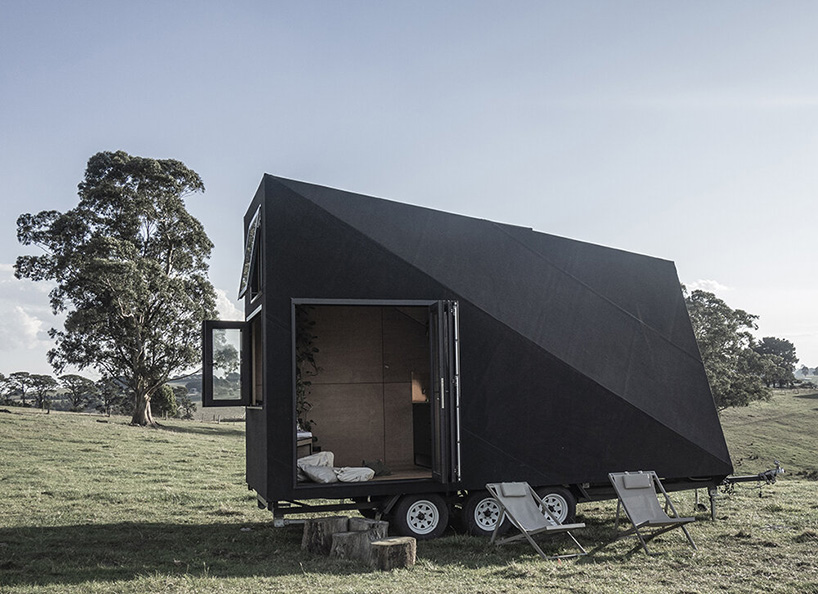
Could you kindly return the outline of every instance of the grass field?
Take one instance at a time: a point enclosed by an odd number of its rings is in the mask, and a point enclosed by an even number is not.
[[[126,426],[127,419],[38,412],[14,408],[0,414],[0,589],[1,593],[66,592],[216,592],[228,594],[250,592],[576,592],[599,593],[640,592],[818,592],[818,447],[818,392],[777,393],[772,402],[724,412],[723,421],[738,474],[754,473],[769,467],[777,457],[788,472],[773,486],[740,485],[719,500],[718,522],[708,521],[709,512],[694,509],[693,492],[676,494],[681,513],[696,515],[700,521],[690,526],[700,550],[694,553],[677,530],[655,540],[655,557],[647,557],[630,538],[614,542],[614,503],[606,502],[581,505],[578,514],[588,527],[576,535],[592,554],[579,560],[544,562],[526,545],[492,549],[485,540],[458,534],[455,528],[440,540],[419,543],[416,567],[389,573],[372,572],[357,563],[302,554],[299,527],[273,528],[271,513],[256,508],[254,496],[244,485],[244,433],[242,423],[211,424],[170,420],[162,430]]]

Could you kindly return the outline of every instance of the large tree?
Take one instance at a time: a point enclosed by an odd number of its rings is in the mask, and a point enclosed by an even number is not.
[[[689,294],[685,291],[685,300],[713,396],[718,410],[736,406],[744,406],[755,400],[769,399],[771,394],[762,381],[761,377],[765,357],[751,349],[754,340],[750,330],[756,329],[757,316],[738,309],[733,309],[712,293],[700,290],[695,290]]]
[[[767,357],[768,364],[764,379],[767,386],[776,386],[783,387],[793,385],[795,364],[799,361],[794,344],[790,340],[774,337],[765,337],[752,345],[754,351]]]
[[[51,397],[59,384],[51,375],[43,374],[33,374],[30,376],[32,384],[31,392],[34,398],[35,406],[41,409],[48,409],[50,413],[51,406]]]
[[[82,412],[94,398],[96,394],[96,386],[95,382],[87,378],[77,374],[66,374],[59,377],[60,382],[65,390],[65,395],[70,405],[70,411],[75,412]]]
[[[22,406],[27,406],[27,397],[33,386],[33,380],[29,372],[21,371],[10,373],[6,381],[11,396],[20,396]]]
[[[49,361],[59,374],[67,365],[98,370],[102,375],[124,379],[134,400],[133,424],[154,424],[150,408],[151,395],[173,375],[190,368],[198,362],[201,320],[216,316],[214,290],[207,277],[207,260],[213,247],[200,222],[186,211],[184,199],[193,193],[205,191],[200,176],[179,161],[137,157],[121,152],[100,152],[89,159],[84,179],[79,185],[79,204],[67,212],[48,211],[18,217],[18,239],[22,244],[40,246],[45,254],[18,257],[15,267],[16,277],[57,282],[49,297],[54,312],[67,312],[64,329],[49,331],[57,344],[49,353]]]

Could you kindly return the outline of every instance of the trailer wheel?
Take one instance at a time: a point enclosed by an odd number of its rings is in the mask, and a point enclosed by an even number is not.
[[[575,520],[576,508],[576,499],[570,491],[561,487],[543,487],[536,490],[539,497],[543,500],[551,515],[557,519],[560,523],[570,523]]]
[[[500,507],[492,496],[486,491],[476,491],[468,496],[463,507],[463,518],[466,529],[470,535],[487,537],[491,536],[495,528],[500,515]],[[503,534],[510,528],[510,521],[506,518],[503,522],[498,534]]]
[[[449,517],[448,507],[441,496],[434,494],[425,494],[421,495],[407,495],[402,497],[393,511],[392,519],[398,532],[405,536],[411,536],[421,540],[437,538],[443,533],[448,525]]]

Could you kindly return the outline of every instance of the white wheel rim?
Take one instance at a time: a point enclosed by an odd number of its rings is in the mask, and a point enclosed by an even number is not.
[[[412,504],[409,508],[406,514],[406,519],[408,525],[414,533],[422,535],[429,534],[437,527],[440,520],[439,510],[436,505],[427,500],[419,500]]]
[[[566,520],[568,513],[568,505],[566,499],[559,495],[554,493],[550,493],[542,498],[543,502],[552,516],[560,523],[562,523]]]
[[[496,526],[500,513],[500,508],[494,499],[487,497],[479,502],[475,507],[473,514],[473,518],[476,525],[483,530],[488,531],[493,531]]]

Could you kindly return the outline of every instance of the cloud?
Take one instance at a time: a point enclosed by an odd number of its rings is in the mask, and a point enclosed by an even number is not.
[[[46,323],[35,315],[31,315],[21,305],[10,305],[6,303],[0,303],[0,350],[5,351],[44,349],[50,348],[51,342],[47,335]]]
[[[688,291],[701,290],[713,293],[727,292],[732,290],[732,288],[722,284],[715,280],[703,279],[699,279],[689,283],[685,283]]]
[[[244,316],[241,311],[236,305],[236,303],[228,297],[226,291],[221,289],[215,289],[216,295],[216,307],[219,314],[219,319],[224,320],[233,320],[242,321],[244,320]]]
[[[4,373],[16,370],[26,370],[35,373],[47,373],[50,367],[47,363],[46,353],[53,346],[53,342],[48,336],[47,332],[50,327],[60,325],[61,319],[53,316],[46,293],[52,288],[52,283],[15,279],[13,273],[13,265],[0,262],[0,351]]]

